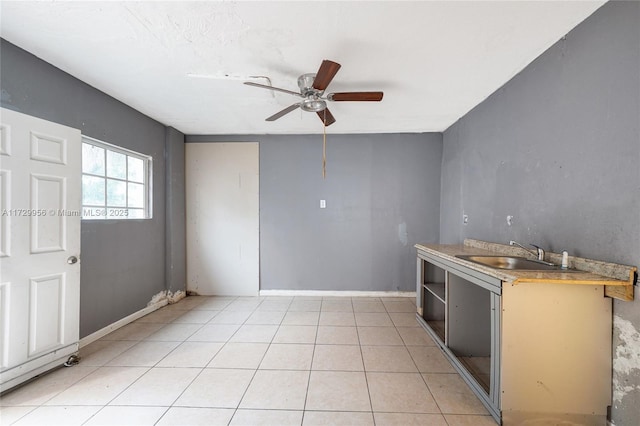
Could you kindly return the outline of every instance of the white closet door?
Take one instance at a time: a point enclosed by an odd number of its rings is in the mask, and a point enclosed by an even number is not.
[[[203,295],[257,296],[259,291],[259,148],[256,142],[231,143],[186,143],[186,178],[187,246],[187,290]]]

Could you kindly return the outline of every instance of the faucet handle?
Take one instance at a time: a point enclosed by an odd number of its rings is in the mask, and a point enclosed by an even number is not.
[[[544,260],[545,252],[542,248],[534,244],[529,244],[532,246],[535,248],[536,248],[537,252],[538,260]]]

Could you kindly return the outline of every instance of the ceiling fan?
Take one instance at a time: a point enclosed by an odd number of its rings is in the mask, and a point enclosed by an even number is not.
[[[324,92],[340,68],[341,64],[328,60],[323,60],[317,74],[310,73],[304,74],[299,77],[297,81],[300,93],[288,90],[252,82],[246,82],[243,84],[266,89],[286,93],[303,98],[300,102],[294,104],[267,118],[266,121],[274,121],[291,112],[299,108],[305,111],[316,112],[325,126],[329,126],[335,122],[335,119],[327,107],[326,101],[381,101],[383,97],[383,92],[348,92],[330,93],[325,96]]]

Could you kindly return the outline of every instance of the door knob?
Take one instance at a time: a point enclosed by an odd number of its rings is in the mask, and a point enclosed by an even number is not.
[[[67,263],[70,264],[74,264],[78,262],[78,258],[75,256],[71,256],[67,259]]]

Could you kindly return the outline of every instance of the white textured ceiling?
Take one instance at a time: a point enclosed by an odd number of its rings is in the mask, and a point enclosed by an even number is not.
[[[302,73],[316,72],[322,59],[330,59],[343,65],[326,92],[384,90],[382,103],[333,102],[329,106],[337,122],[327,129],[332,133],[374,133],[443,131],[524,68],[529,63],[602,5],[605,1],[366,1],[232,2],[228,1],[124,2],[0,2],[1,37],[155,119],[188,134],[286,134],[322,132],[322,124],[316,114],[297,110],[272,123],[263,119],[297,101],[297,97],[242,85],[251,76],[268,76],[274,86],[297,91],[296,78]],[[267,85],[265,78],[251,80]]]

